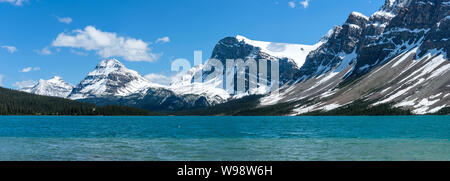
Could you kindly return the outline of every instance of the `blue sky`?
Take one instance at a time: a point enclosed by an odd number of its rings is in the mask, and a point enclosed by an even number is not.
[[[128,67],[146,75],[151,73],[169,76],[173,74],[170,70],[171,61],[181,57],[193,61],[193,50],[202,50],[204,59],[209,58],[216,43],[224,37],[242,35],[255,40],[290,43],[314,44],[335,25],[341,25],[352,11],[357,11],[369,16],[383,4],[384,0],[342,0],[336,1],[326,0],[168,0],[21,0],[0,0],[0,61],[0,86],[14,88],[41,79],[49,79],[56,75],[75,85],[85,77],[95,66],[98,62],[107,57],[115,57]]]

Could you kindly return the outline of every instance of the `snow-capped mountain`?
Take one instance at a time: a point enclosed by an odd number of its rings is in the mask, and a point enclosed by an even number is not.
[[[108,59],[100,62],[93,71],[88,74],[73,90],[68,98],[78,100],[90,100],[97,99],[93,102],[99,103],[99,99],[122,99],[142,99],[150,94],[154,96],[165,97],[170,96],[179,98],[189,96],[190,101],[202,98],[207,102],[200,103],[203,105],[213,105],[223,103],[232,98],[231,94],[222,88],[223,83],[221,80],[215,79],[204,82],[193,82],[194,75],[202,71],[205,65],[199,65],[184,73],[174,77],[172,83],[168,86],[156,84],[149,81],[135,71],[128,69],[116,59]],[[251,40],[242,36],[226,38],[220,41],[216,47],[212,56],[214,58],[225,61],[230,56],[237,56],[229,51],[240,51],[239,49],[248,49],[248,52],[235,57],[244,59],[252,57],[258,60],[263,57],[271,61],[280,61],[280,72],[282,72],[281,78],[283,83],[290,81],[295,73],[303,64],[307,54],[320,46],[324,41],[312,46],[306,45],[294,44],[276,43]],[[248,91],[252,94],[258,93],[258,90]],[[234,42],[233,47],[227,45]],[[168,99],[161,99],[158,101],[165,101]],[[196,107],[194,104],[187,107]],[[158,94],[161,92],[166,92],[163,94]],[[266,93],[264,90],[260,92]]]
[[[96,66],[94,70],[87,75],[74,89],[68,98],[73,99],[100,98],[115,97],[123,97],[138,93],[144,93],[151,87],[163,87],[160,85],[152,83],[146,79],[137,72],[133,70],[128,69],[120,62],[116,59],[108,59],[102,61]]]
[[[20,89],[20,91],[41,95],[48,96],[65,98],[72,92],[73,86],[70,84],[65,82],[61,77],[57,76],[56,76],[51,79],[47,80],[39,80],[39,82],[33,86],[28,87]]]
[[[93,103],[100,105],[116,104],[128,106],[132,106],[146,109],[152,111],[169,111],[205,107],[225,102],[229,99],[229,94],[224,94],[225,90],[220,90],[213,87],[205,87],[206,84],[196,84],[186,80],[192,79],[195,69],[184,74],[180,74],[170,86],[156,84],[146,79],[137,72],[129,69],[116,59],[108,59],[102,61],[76,86],[68,97],[70,99]]]
[[[285,43],[278,43],[252,40],[240,35],[234,37],[227,37],[219,41],[215,47],[211,56],[211,59],[219,60],[224,65],[226,65],[226,60],[231,59],[236,60],[240,59],[246,61],[250,59],[256,60],[257,64],[263,59],[269,61],[266,63],[274,62],[278,62],[280,75],[280,86],[295,79],[295,75],[303,65],[308,54],[319,47],[326,42],[326,37],[314,45],[289,44]],[[251,91],[247,86],[246,92],[241,95],[238,92],[232,93],[236,99],[237,98],[247,95],[264,93],[267,93],[267,87],[259,87]],[[219,79],[213,81],[219,88],[228,87],[233,84],[237,86],[236,82],[226,82],[226,80]],[[204,71],[203,77],[209,76],[210,72]],[[267,69],[267,74],[271,74],[271,70]],[[224,73],[227,72],[226,67],[224,67]],[[257,69],[257,74],[259,74],[261,70]],[[230,93],[234,90],[226,90]],[[208,61],[204,66],[208,66]]]
[[[284,86],[281,90],[281,94],[275,94],[262,98],[262,106],[289,102],[295,105],[292,114],[299,114],[314,111],[327,111],[350,104],[357,100],[373,102],[372,106],[386,104],[411,111],[416,114],[434,113],[445,107],[450,107],[450,64],[448,57],[450,46],[448,39],[450,35],[450,0],[387,0],[382,8],[369,17],[356,12],[352,13],[343,25],[335,27],[327,42],[317,49],[309,54],[304,65],[296,76],[300,80],[298,84]]]
[[[101,61],[92,72],[73,89],[68,98],[102,105],[109,104],[117,104],[142,108],[152,111],[173,111],[200,108],[211,106],[254,94],[264,94],[257,107],[249,107],[245,109],[263,109],[272,106],[294,115],[319,111],[328,111],[362,101],[371,107],[381,105],[408,110],[416,114],[434,113],[444,108],[450,107],[450,62],[448,58],[450,50],[450,0],[386,0],[385,5],[369,17],[353,11],[342,25],[333,27],[316,45],[287,44],[252,40],[242,36],[227,37],[219,41],[214,48],[211,58],[218,60],[225,66],[227,59],[256,60],[259,65],[261,59],[279,63],[280,79],[279,93],[266,95],[267,87],[262,87],[252,90],[248,86],[246,92],[241,94],[223,89],[224,85],[237,84],[235,80],[226,83],[221,74],[215,78],[205,81],[213,73],[204,67],[213,67],[209,62],[194,67],[185,73],[175,76],[172,83],[167,86],[152,83],[135,71],[128,69],[116,59]],[[67,94],[69,87],[62,84],[61,78],[50,81],[40,81],[37,86],[22,90],[38,94],[63,97]],[[194,75],[201,73],[203,82],[194,82]]]

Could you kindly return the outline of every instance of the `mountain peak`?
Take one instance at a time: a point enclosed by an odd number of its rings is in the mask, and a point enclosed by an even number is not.
[[[148,88],[153,87],[159,87],[159,85],[154,84],[147,80],[141,75],[137,72],[133,70],[126,68],[121,62],[116,59],[107,59],[101,61],[94,70],[89,73],[74,89],[73,93],[68,97],[71,99],[80,99],[100,97],[107,97],[112,96],[121,97],[128,96],[132,94],[145,92]]]
[[[244,36],[240,35],[238,35],[235,37],[238,41],[241,41],[250,40]]]
[[[101,75],[108,75],[114,72],[133,72],[134,74],[138,74],[138,73],[125,67],[119,60],[115,59],[105,59],[98,63],[94,70],[88,74],[92,76]]]
[[[40,82],[33,86],[35,86],[41,84],[55,84],[64,85],[62,84],[70,85],[69,83],[65,82],[61,76],[53,76],[52,78],[47,80],[41,79],[38,81]]]
[[[119,60],[115,59],[104,59],[106,60],[102,60],[97,66],[97,68],[123,68],[125,67]]]
[[[352,12],[349,16],[346,21],[346,24],[350,25],[356,25],[360,28],[366,27],[365,26],[365,25],[369,20],[369,18],[361,13],[357,12]],[[351,26],[353,27],[355,26]]]
[[[51,79],[47,80],[40,79],[39,82],[31,87],[20,89],[20,91],[46,96],[59,97],[66,98],[71,92],[73,88],[73,86],[62,79],[63,78],[59,76],[55,76]]]
[[[359,12],[353,11],[350,16],[359,17],[364,19],[369,20],[369,17],[366,16]]]
[[[389,12],[391,12],[395,14],[398,13],[399,9],[400,9],[404,8],[408,6],[412,0],[385,0],[385,4],[383,6],[380,11]]]
[[[52,78],[47,81],[49,82],[63,82],[63,78],[59,76],[56,76],[52,77]]]

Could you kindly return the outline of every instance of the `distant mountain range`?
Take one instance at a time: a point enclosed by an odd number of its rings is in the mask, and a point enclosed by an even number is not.
[[[342,110],[356,105],[364,105],[363,109],[369,110],[375,107],[384,106],[392,109],[409,111],[415,114],[428,114],[446,110],[450,105],[450,63],[448,59],[450,48],[450,0],[386,0],[385,5],[369,17],[357,12],[351,13],[343,25],[333,27],[316,45],[308,45],[277,43],[251,40],[242,36],[227,37],[219,41],[215,47],[211,57],[224,63],[228,59],[244,59],[253,58],[257,60],[264,59],[278,62],[280,66],[280,89],[278,94],[263,94],[248,89],[244,95],[230,94],[220,87],[225,83],[220,79],[202,83],[194,83],[193,76],[201,71],[208,75],[203,68],[209,64],[196,66],[186,73],[176,76],[171,85],[165,86],[152,83],[135,71],[128,69],[116,59],[104,60],[76,86],[71,86],[58,77],[48,80],[42,80],[34,86],[21,90],[27,92],[42,95],[60,97],[101,105],[116,104],[141,108],[154,112],[167,112],[206,109],[219,111],[212,114],[226,114],[226,109],[210,109],[216,106],[228,105],[229,109],[241,109],[245,105],[246,110],[280,109],[279,114],[286,115],[316,114]],[[230,104],[253,94],[259,95],[252,98],[253,104]]]
[[[117,104],[145,108],[151,111],[173,111],[210,106],[226,102],[230,96],[225,91],[206,84],[193,84],[191,81],[196,69],[194,68],[186,73],[175,77],[174,82],[170,86],[166,86],[153,83],[146,79],[136,71],[126,68],[122,63],[115,59],[108,59],[100,62],[77,86],[73,86],[63,81],[61,77],[55,77],[49,80],[40,80],[35,86],[19,89],[25,92],[48,96],[66,98],[83,102],[94,103],[98,105],[113,105]]]
[[[65,82],[61,77],[57,76],[56,76],[51,79],[47,80],[42,80],[42,79],[36,84],[32,86],[28,87],[21,88],[20,90],[24,92],[36,94],[40,95],[58,97],[63,98],[67,98],[72,91],[74,86],[70,84]]]

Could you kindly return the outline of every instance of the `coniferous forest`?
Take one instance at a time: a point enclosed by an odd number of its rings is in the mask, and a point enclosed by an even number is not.
[[[102,115],[106,116],[121,115],[149,115],[149,112],[145,110],[136,108],[121,106],[115,106],[111,105],[100,107],[93,104],[85,103],[61,98],[42,96],[21,92],[0,87],[0,115]]]

